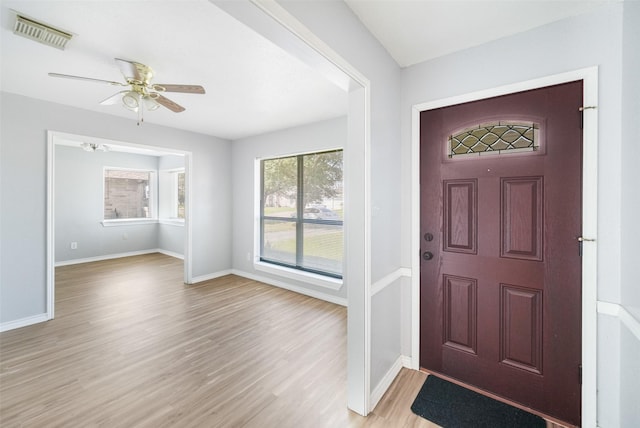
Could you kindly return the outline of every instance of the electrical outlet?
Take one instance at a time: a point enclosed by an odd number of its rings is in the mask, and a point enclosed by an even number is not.
[[[247,261],[251,261],[251,253],[249,252],[247,252],[246,259],[247,257]]]
[[[76,242],[72,242],[70,243],[70,247],[72,250],[76,250],[78,245],[78,243]]]
[[[122,239],[125,240],[129,239],[128,238],[128,234],[126,233],[125,233],[122,235]]]

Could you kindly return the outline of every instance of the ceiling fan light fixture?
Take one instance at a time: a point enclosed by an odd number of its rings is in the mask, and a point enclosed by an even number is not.
[[[99,151],[105,152],[109,151],[109,147],[107,145],[91,143],[84,142],[80,144],[80,146],[83,150],[90,152],[94,152]]]
[[[152,111],[157,110],[160,106],[160,104],[150,95],[148,95],[143,97],[143,102],[144,106],[148,111]]]
[[[138,111],[140,104],[140,94],[134,91],[128,91],[123,95],[122,100],[124,106],[130,110],[134,111]]]

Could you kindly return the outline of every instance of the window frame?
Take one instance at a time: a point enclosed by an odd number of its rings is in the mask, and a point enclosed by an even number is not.
[[[128,224],[149,224],[158,222],[158,175],[156,170],[140,168],[131,168],[112,166],[104,166],[102,173],[102,184],[103,188],[102,205],[102,222],[103,226],[114,226]],[[149,217],[123,218],[108,219],[104,217],[105,209],[105,200],[107,195],[106,176],[106,172],[111,170],[116,171],[143,172],[149,174]]]
[[[185,182],[185,204],[186,202],[186,168],[182,167],[178,168],[164,169],[158,171],[158,223],[179,226],[184,226],[186,215],[186,210],[183,218],[179,218],[179,175],[183,173]],[[165,189],[166,182],[170,182],[170,187]],[[163,202],[168,199],[170,202]]]
[[[253,263],[256,269],[296,279],[302,276],[305,281],[335,289],[339,289],[342,285],[343,271],[339,274],[303,266],[301,262],[304,256],[302,247],[299,243],[304,241],[304,224],[314,224],[340,226],[344,233],[344,220],[323,220],[304,218],[305,207],[303,203],[304,199],[304,157],[309,156],[337,152],[343,153],[343,167],[344,165],[344,148],[339,148],[267,157],[256,159],[257,187],[257,207],[256,256]],[[265,161],[281,159],[297,158],[296,166],[297,170],[296,185],[296,217],[282,217],[265,215],[264,193],[265,189],[264,168]],[[294,223],[296,230],[295,238],[296,242],[295,265],[280,261],[267,258],[263,256],[264,240],[264,230],[265,220]],[[343,255],[341,263],[344,267],[344,238],[342,239]],[[344,176],[342,182],[344,186]]]

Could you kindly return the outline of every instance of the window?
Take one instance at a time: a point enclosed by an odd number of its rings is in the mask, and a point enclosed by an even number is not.
[[[131,219],[150,219],[154,215],[151,202],[152,198],[153,172],[146,171],[105,168],[104,173],[104,220]]]
[[[539,150],[540,142],[539,132],[540,124],[528,122],[519,122],[501,121],[481,125],[463,130],[450,136],[448,141],[449,151],[449,157],[473,155],[491,155],[507,153],[516,153]]]
[[[176,207],[176,217],[179,219],[185,219],[185,174],[184,170],[176,173],[176,200],[173,202]]]
[[[343,150],[325,152],[262,160],[260,164],[261,174],[261,227],[260,260],[292,268],[337,278],[342,278],[343,249]]]
[[[182,224],[185,217],[185,172],[184,168],[176,168],[178,169],[159,170],[158,188],[159,198],[159,217],[161,223]]]

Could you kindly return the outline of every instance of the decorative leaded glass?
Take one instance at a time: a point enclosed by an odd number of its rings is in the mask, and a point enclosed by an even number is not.
[[[535,123],[509,122],[499,122],[480,125],[476,127],[470,128],[449,137],[449,157],[460,155],[469,155],[498,154],[509,151],[513,153],[523,151],[530,151],[537,150],[538,146],[538,133],[539,125]]]

